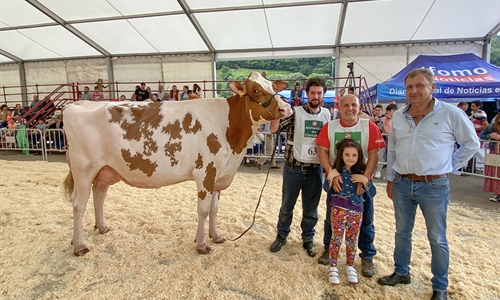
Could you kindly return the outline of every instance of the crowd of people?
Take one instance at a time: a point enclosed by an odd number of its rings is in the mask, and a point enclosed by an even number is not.
[[[143,82],[136,86],[134,92],[128,99],[125,95],[121,95],[118,99],[114,99],[114,101],[147,101],[151,102],[172,101],[180,101],[198,99],[203,98],[203,92],[200,86],[195,83],[191,90],[188,85],[184,85],[182,91],[177,88],[177,85],[173,85],[171,90],[165,90],[162,84],[158,84],[158,90],[154,92],[152,91],[151,87],[145,85],[147,84]],[[94,91],[90,93],[90,89],[88,86],[84,86],[84,92],[78,92],[77,96],[78,100],[100,101],[104,101],[105,97],[103,92],[103,88],[108,88],[102,84],[102,79],[99,79],[94,87]]]

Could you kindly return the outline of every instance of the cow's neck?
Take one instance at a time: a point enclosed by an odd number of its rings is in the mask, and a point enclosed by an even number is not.
[[[229,108],[228,121],[228,127],[226,131],[226,138],[232,150],[233,154],[239,154],[246,149],[249,140],[255,132],[257,128],[253,123],[247,106],[245,97],[237,95],[227,99]]]

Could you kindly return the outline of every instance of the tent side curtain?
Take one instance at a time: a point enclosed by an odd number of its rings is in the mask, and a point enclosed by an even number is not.
[[[477,99],[494,98],[500,98],[500,68],[489,63],[474,54],[467,53],[464,54],[441,56],[420,55],[406,67],[385,82],[377,84],[369,89],[361,98],[366,98],[390,101],[393,100],[406,99],[405,93],[404,80],[408,72],[416,68],[429,68],[434,74],[434,80],[436,83],[436,88],[433,94],[437,99],[452,99],[473,98]]]

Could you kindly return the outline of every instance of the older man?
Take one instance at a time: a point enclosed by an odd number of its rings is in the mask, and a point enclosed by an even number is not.
[[[331,172],[333,163],[335,159],[335,147],[336,143],[345,138],[350,138],[360,143],[363,150],[364,158],[366,165],[364,175],[370,180],[377,166],[379,149],[385,147],[385,143],[383,139],[380,131],[376,124],[369,120],[359,118],[358,114],[360,107],[358,98],[354,94],[349,94],[340,99],[340,109],[341,115],[340,119],[329,121],[321,130],[316,141],[319,146],[319,156],[321,164],[327,174],[328,185],[333,185],[334,191],[341,192],[341,187],[340,176],[337,172]],[[374,236],[373,213],[374,215],[373,198],[376,192],[374,186],[372,192],[363,194],[364,202],[363,207],[364,211],[358,243],[358,247],[361,251],[360,257],[362,258],[362,275],[366,277],[372,277],[374,274],[373,256],[377,253],[373,244]],[[318,260],[319,264],[329,265],[329,254],[330,242],[332,235],[330,216],[331,209],[330,205],[331,199],[331,193],[328,193],[326,201],[327,211],[324,226],[324,253]],[[332,178],[334,173],[339,176]]]
[[[431,265],[433,293],[431,299],[447,299],[449,253],[446,235],[446,220],[450,191],[448,173],[457,172],[478,149],[479,143],[472,124],[458,107],[440,101],[432,96],[436,86],[432,72],[428,69],[420,68],[409,72],[405,79],[406,97],[409,104],[395,113],[392,119],[392,130],[388,140],[387,189],[387,194],[393,201],[396,225],[393,274],[378,279],[379,284],[392,286],[411,283],[410,264],[412,248],[412,232],[414,225],[417,206],[419,206],[425,220],[431,251]],[[455,142],[461,147],[454,152]]]

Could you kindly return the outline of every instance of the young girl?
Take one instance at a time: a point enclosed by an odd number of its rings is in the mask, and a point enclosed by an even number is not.
[[[356,254],[357,242],[363,215],[363,199],[362,195],[371,183],[366,177],[362,174],[365,168],[361,146],[352,139],[345,139],[336,144],[337,155],[331,172],[337,172],[332,177],[341,176],[342,186],[342,190],[339,194],[330,188],[329,193],[332,193],[331,208],[331,217],[332,237],[330,243],[329,253],[330,259],[329,282],[334,285],[340,284],[337,266],[337,262],[340,248],[345,230],[346,248],[346,271],[349,283],[354,284],[358,283],[357,273],[353,266]]]

